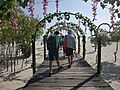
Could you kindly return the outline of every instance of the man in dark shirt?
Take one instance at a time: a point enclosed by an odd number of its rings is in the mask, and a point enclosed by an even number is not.
[[[61,65],[60,67],[60,63],[58,59],[59,59],[59,52],[58,54],[59,50],[59,40],[60,42],[59,37],[59,33],[60,32],[56,31],[55,30],[54,35],[52,35],[48,38],[47,45],[49,58],[50,62],[49,63],[49,67],[50,71],[49,74],[51,77],[52,73],[52,63],[54,59],[57,61],[58,68],[58,72],[62,67]],[[51,43],[48,43],[49,42]]]

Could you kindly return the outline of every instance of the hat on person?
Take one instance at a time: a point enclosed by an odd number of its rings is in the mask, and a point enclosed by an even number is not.
[[[72,34],[72,30],[69,29],[68,32],[68,34]]]

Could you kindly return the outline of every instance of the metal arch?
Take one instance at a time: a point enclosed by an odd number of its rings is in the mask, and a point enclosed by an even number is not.
[[[33,63],[32,61],[33,71],[33,75],[36,71],[36,63],[35,50],[35,46],[36,34],[38,30],[39,32],[38,26],[40,23],[45,22],[46,19],[50,19],[47,17],[56,16],[56,18],[58,14],[63,14],[65,17],[65,14],[70,15],[68,14],[73,15],[74,15],[76,19],[79,19],[77,18],[82,19],[82,21],[86,20],[85,22],[87,22],[88,24],[92,23],[90,24],[92,25],[87,25],[88,27],[92,26],[90,27],[95,26],[92,22],[93,21],[88,20],[90,19],[87,20],[86,17],[85,17],[78,13],[74,13],[76,14],[68,12],[63,12],[61,13],[56,13],[49,15],[51,16],[44,17],[44,19],[43,19],[39,22],[38,23],[36,26],[36,29],[33,35],[32,36],[32,59]],[[79,18],[81,15],[82,17],[83,18]],[[52,20],[51,18],[50,20]],[[70,16],[69,15],[69,17],[70,17]],[[89,21],[90,22],[88,22],[88,21]],[[84,25],[84,24],[83,23],[83,25]],[[94,31],[95,33],[95,30]],[[44,47],[45,47],[45,46],[44,45]],[[45,52],[44,51],[44,53],[45,53]],[[45,57],[45,56],[44,55],[44,57]]]
[[[77,20],[76,16],[79,17],[80,13],[76,13],[66,12],[60,12],[58,13],[50,14],[46,17],[43,18],[45,19],[43,19],[39,22],[38,23],[36,26],[36,29],[34,34],[36,37],[36,33],[38,30],[38,25],[43,22],[49,17],[52,16],[56,16],[57,18],[57,15],[61,15],[64,14],[62,15],[69,14],[67,15],[71,14],[69,15],[74,15]],[[92,22],[92,21],[87,22],[88,19],[86,20],[87,17],[80,15],[83,17],[81,18],[83,22],[85,19],[87,23],[92,23],[93,26],[95,26]],[[91,27],[89,25],[86,26]],[[94,32],[96,32],[95,29]],[[52,20],[52,19],[51,18],[51,20]],[[89,18],[89,20],[90,20],[90,19]]]
[[[100,75],[101,71],[101,36],[99,31],[97,35],[96,34],[97,38],[98,47],[97,56],[98,56],[97,59],[98,60],[97,67],[97,74]],[[111,28],[111,26],[107,23],[101,23],[97,28],[98,31],[100,27],[100,26],[104,25],[108,25],[110,30]]]
[[[67,23],[68,26],[66,26],[74,30],[73,30],[76,34],[79,35],[79,33],[82,35],[84,35],[84,32],[82,31],[82,29],[77,26],[78,25],[71,22],[70,23]],[[57,27],[57,25],[58,23],[55,24],[55,25],[54,25],[49,28],[47,32],[46,32],[48,34],[49,32],[51,32],[51,29],[52,29],[52,31],[56,30],[57,28],[60,28],[60,31],[61,29],[64,28],[64,25],[63,25],[64,22],[60,22],[59,25],[62,25],[62,26]],[[72,27],[72,25],[75,26],[75,28],[74,27]],[[55,29],[54,27],[56,27]],[[53,26],[55,26],[53,27]],[[53,28],[53,29],[52,28]],[[79,32],[79,33],[78,32]]]
[[[109,25],[111,24],[105,23],[101,23],[97,28],[98,31],[100,27],[100,26],[105,25],[109,26],[109,32],[110,30],[112,27]]]
[[[54,32],[57,28],[58,30],[58,27],[55,28],[51,30],[49,29],[46,33],[47,36],[49,33],[50,32]],[[76,33],[76,30],[71,27],[68,28],[70,28],[78,35],[79,35],[77,31]],[[60,25],[59,28],[61,31],[63,29],[62,25],[61,27]],[[68,30],[64,29],[65,30],[67,31]]]

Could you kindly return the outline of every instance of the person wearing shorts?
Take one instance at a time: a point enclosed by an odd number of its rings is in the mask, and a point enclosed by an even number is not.
[[[59,65],[61,64],[60,63],[58,59],[59,59],[59,52],[58,54],[59,50],[59,35],[58,37],[59,33],[58,31],[55,31],[53,37],[55,37],[51,39],[55,39],[55,40],[54,44],[52,41],[51,45],[53,45],[48,49],[49,61],[50,59],[49,63],[49,67],[50,71],[49,74],[51,77],[52,73],[52,64],[53,60],[56,60],[57,62],[58,67],[58,71],[63,67]]]
[[[56,48],[56,49],[49,51],[49,60],[52,61],[55,59],[56,60],[58,60],[59,54],[58,55],[59,48]]]
[[[72,35],[72,31],[70,30],[68,30],[67,41],[66,55],[67,57],[68,55],[68,64],[69,64],[68,66],[70,69],[73,61],[73,50],[76,50],[76,42],[74,36]]]

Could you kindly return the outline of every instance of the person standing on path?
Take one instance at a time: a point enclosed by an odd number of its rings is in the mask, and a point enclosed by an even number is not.
[[[73,60],[73,50],[77,51],[76,50],[76,43],[75,38],[72,34],[72,30],[68,30],[68,34],[66,38],[67,39],[66,42],[67,40],[66,52],[66,56],[68,56],[68,65],[69,63],[68,68],[72,68],[71,67]]]
[[[54,59],[57,61],[58,68],[58,72],[62,67],[63,66],[60,66],[60,63],[58,59],[59,59],[59,52],[58,54],[59,50],[59,45],[60,39],[59,41],[60,37],[59,39],[59,33],[60,32],[56,31],[55,30],[54,35],[50,35],[50,36],[47,41],[47,46],[50,63],[49,61],[49,67],[50,71],[49,74],[51,77],[52,73],[52,63]]]

